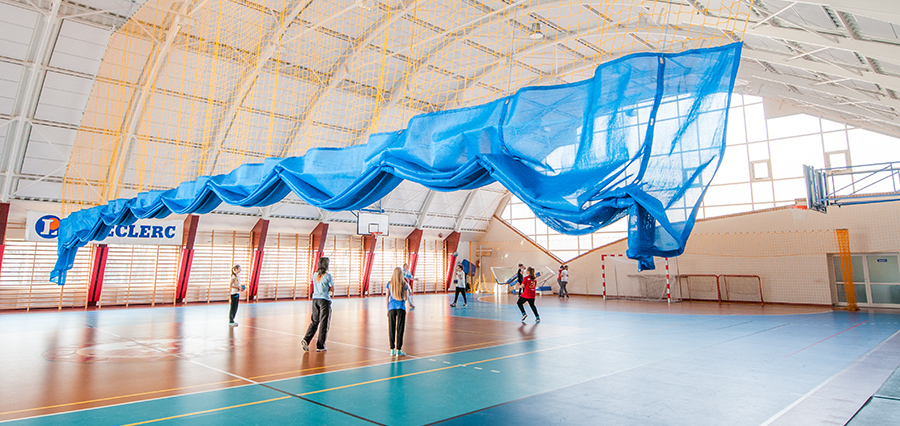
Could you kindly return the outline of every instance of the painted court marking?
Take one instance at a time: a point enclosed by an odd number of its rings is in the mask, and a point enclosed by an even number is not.
[[[796,354],[805,350],[821,343],[839,335],[845,332],[855,328],[861,325],[870,322],[867,320],[862,322],[848,328],[840,332],[834,334],[828,337],[810,345],[796,351],[784,357],[786,358]]]

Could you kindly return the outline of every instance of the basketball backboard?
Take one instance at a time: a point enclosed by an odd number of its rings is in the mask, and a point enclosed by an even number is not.
[[[357,232],[360,235],[371,235],[376,234],[382,236],[389,236],[389,214],[374,213],[361,211],[358,213]]]

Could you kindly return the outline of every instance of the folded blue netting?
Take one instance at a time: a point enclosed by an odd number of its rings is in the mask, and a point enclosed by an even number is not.
[[[315,148],[300,157],[266,159],[262,164],[245,164],[227,174],[200,178],[169,190],[144,192],[131,199],[117,199],[105,205],[74,212],[61,222],[58,240],[58,258],[50,280],[63,285],[78,248],[92,241],[102,241],[113,226],[128,225],[140,218],[162,218],[171,214],[208,213],[222,203],[245,207],[271,205],[293,192],[309,204],[331,211],[363,209],[387,195],[405,178],[437,191],[468,190],[498,181],[532,209],[538,218],[561,234],[585,235],[628,215],[628,256],[639,261],[640,269],[653,269],[653,256],[668,257],[682,254],[701,200],[720,163],[724,150],[728,107],[740,59],[741,43],[671,54],[638,53],[600,65],[589,80],[559,86],[525,87],[515,94],[483,105],[413,116],[405,130],[372,135],[366,144],[343,148]]]

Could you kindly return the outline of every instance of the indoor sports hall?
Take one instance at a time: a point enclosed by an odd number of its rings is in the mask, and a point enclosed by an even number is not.
[[[900,425],[900,67],[900,6],[889,0],[48,0],[0,0],[0,422],[12,424],[291,424]]]

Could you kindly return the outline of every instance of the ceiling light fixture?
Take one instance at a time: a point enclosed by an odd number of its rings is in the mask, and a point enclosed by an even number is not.
[[[528,38],[535,40],[539,40],[544,38],[544,34],[541,30],[541,26],[540,22],[535,22],[529,26],[529,33]]]
[[[358,7],[368,11],[373,11],[375,7],[374,2],[374,0],[357,0],[356,4]]]

